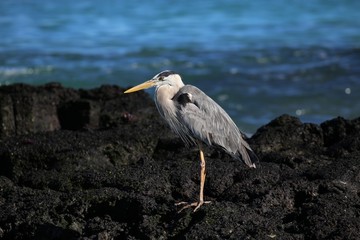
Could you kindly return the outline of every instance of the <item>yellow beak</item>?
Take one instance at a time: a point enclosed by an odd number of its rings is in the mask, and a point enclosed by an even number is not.
[[[129,93],[137,91],[144,89],[145,89],[149,88],[155,85],[155,81],[154,80],[151,80],[147,81],[134,87],[129,89],[124,92],[125,93]]]

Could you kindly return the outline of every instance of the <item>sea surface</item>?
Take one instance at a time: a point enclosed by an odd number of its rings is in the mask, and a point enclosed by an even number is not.
[[[93,1],[79,0],[46,1],[36,0],[0,0],[0,85],[23,83],[38,85],[48,82],[59,82],[68,87],[83,88],[93,88],[106,83],[129,87],[147,80],[162,70],[171,69],[181,74],[185,83],[196,85],[219,103],[230,114],[241,129],[250,134],[262,125],[282,114],[298,116],[303,122],[319,123],[338,116],[352,119],[360,115],[360,0],[339,1],[325,0],[302,1],[298,0],[246,1],[233,0],[213,1],[176,1],[154,0],[150,1],[118,0]],[[146,90],[152,95],[154,90]]]

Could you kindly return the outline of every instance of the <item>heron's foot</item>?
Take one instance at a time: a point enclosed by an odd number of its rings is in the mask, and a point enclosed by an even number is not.
[[[175,206],[184,206],[177,212],[179,213],[185,209],[193,207],[195,207],[194,210],[195,213],[203,204],[207,204],[212,202],[210,201],[200,201],[198,202],[191,203],[185,202],[180,202],[175,204]]]

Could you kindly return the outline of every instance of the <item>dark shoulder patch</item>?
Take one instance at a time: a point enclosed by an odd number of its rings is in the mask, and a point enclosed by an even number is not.
[[[176,100],[180,105],[185,106],[187,103],[192,102],[192,98],[191,94],[187,93],[182,93],[184,94],[180,94],[177,98]]]

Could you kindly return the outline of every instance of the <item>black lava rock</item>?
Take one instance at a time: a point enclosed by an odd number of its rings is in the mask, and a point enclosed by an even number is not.
[[[205,184],[205,199],[213,201],[194,213],[189,209],[179,213],[175,203],[180,201],[197,200],[199,188],[199,162],[197,149],[187,149],[160,118],[152,100],[146,93],[122,94],[124,89],[114,86],[105,86],[90,90],[73,90],[54,83],[36,87],[20,84],[0,87],[0,238],[5,239],[213,239],[360,239],[360,119],[349,120],[338,118],[325,122],[320,125],[303,123],[297,118],[286,115],[280,116],[258,130],[249,142],[261,160],[256,169],[249,169],[220,150],[206,148],[207,176]]]

